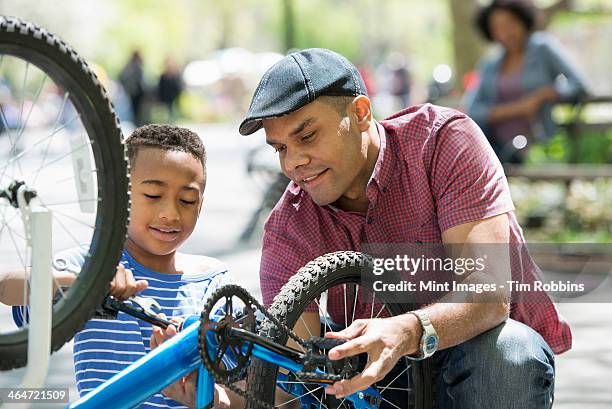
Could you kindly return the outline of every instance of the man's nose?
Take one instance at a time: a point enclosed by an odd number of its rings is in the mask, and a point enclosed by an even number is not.
[[[310,161],[309,157],[303,150],[299,149],[287,149],[284,162],[284,167],[286,171],[290,172],[294,171],[301,166],[307,165]]]

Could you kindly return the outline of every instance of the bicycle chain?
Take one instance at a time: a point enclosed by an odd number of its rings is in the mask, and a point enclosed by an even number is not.
[[[270,314],[259,301],[249,294],[243,287],[234,284],[230,284],[222,287],[215,291],[208,299],[204,305],[201,315],[201,323],[208,319],[216,302],[220,299],[218,295],[233,291],[241,293],[247,300],[249,304],[261,312],[264,317],[272,323],[278,329],[285,332],[291,338],[302,347],[307,348],[306,342],[294,333],[293,330],[286,326],[275,317]],[[247,400],[253,401],[263,409],[276,409],[274,405],[263,401],[250,393],[235,386],[238,379],[224,378],[218,373],[215,368],[208,364],[207,360],[201,359],[207,370],[213,375],[215,382],[223,385],[233,392]],[[206,341],[206,336],[204,331],[200,330],[199,337],[199,344],[200,354],[204,353],[203,345]]]

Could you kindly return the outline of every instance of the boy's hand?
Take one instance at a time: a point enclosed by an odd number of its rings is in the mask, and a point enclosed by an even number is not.
[[[180,379],[173,384],[162,390],[162,394],[191,408],[195,407],[197,372],[195,371]],[[151,351],[156,348],[168,339],[173,337],[178,333],[177,328],[180,326],[181,320],[173,317],[171,320],[175,325],[169,325],[165,330],[154,325],[151,337],[150,342]],[[166,318],[164,314],[159,314],[159,316],[165,319]]]
[[[131,270],[126,268],[121,263],[117,267],[117,272],[110,284],[109,294],[122,301],[127,299],[135,294],[144,290],[148,287],[148,282],[145,280],[135,280]]]
[[[162,394],[178,402],[191,408],[195,408],[198,370],[196,370],[166,388],[162,390]],[[177,329],[180,325],[183,319],[172,318],[173,325],[168,326],[165,330],[154,325],[150,343],[151,350],[156,348],[168,339],[173,337],[178,333]],[[231,393],[220,386],[215,384],[214,397],[214,407],[224,409],[231,408],[232,397],[236,401],[238,396],[229,397]],[[164,314],[160,314],[161,317],[166,318]]]

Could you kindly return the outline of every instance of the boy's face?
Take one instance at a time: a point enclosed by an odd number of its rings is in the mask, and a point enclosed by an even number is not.
[[[267,143],[277,150],[283,173],[308,193],[316,204],[321,206],[333,203],[343,196],[353,196],[364,190],[368,179],[366,153],[367,147],[361,133],[351,123],[348,116],[342,117],[325,102],[315,101],[288,115],[263,121]]]
[[[154,148],[140,148],[133,161],[131,171],[131,211],[128,229],[128,250],[143,256],[161,256],[173,253],[190,235],[194,229],[203,201],[203,192],[205,184],[204,172],[201,162],[189,153],[178,151],[170,151]]]

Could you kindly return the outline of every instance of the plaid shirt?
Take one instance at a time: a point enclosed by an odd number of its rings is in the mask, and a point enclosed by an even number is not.
[[[284,284],[307,262],[326,253],[342,250],[360,250],[363,243],[442,243],[442,232],[452,227],[506,213],[510,216],[510,244],[524,243],[524,237],[513,212],[514,208],[503,169],[483,134],[471,119],[457,111],[427,104],[408,108],[378,123],[380,149],[376,164],[366,189],[369,206],[366,214],[342,211],[330,205],[319,207],[296,183],[290,183],[265,225],[260,273],[260,281],[264,303],[268,306]],[[511,317],[528,325],[541,334],[556,353],[569,350],[572,338],[570,327],[546,294],[539,294],[545,298],[534,301],[512,302]],[[538,269],[527,252],[512,252],[511,266],[514,277],[516,266],[523,282],[531,282],[538,278]],[[333,319],[334,303],[343,305],[347,302],[335,295],[328,297],[328,310]],[[356,311],[356,316],[371,317],[371,306]]]

